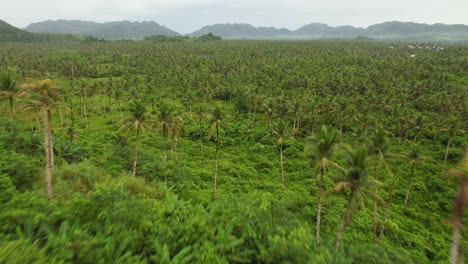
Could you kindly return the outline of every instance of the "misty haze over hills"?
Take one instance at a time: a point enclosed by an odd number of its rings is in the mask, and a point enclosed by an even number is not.
[[[432,25],[409,22],[401,22],[393,21],[372,25],[366,28],[358,28],[351,26],[345,26],[333,27],[326,24],[318,23],[312,23],[304,26],[294,31],[286,29],[278,29],[270,27],[254,27],[248,24],[218,24],[204,27],[201,29],[190,34],[190,36],[198,36],[211,32],[226,39],[307,39],[330,38],[348,38],[365,37],[383,39],[414,39],[437,40],[453,40],[468,39],[468,26],[464,25],[454,25],[436,24]]]
[[[180,34],[172,30],[153,21],[136,22],[124,21],[101,23],[87,21],[73,20],[58,20],[56,21],[48,20],[43,22],[33,23],[24,28],[27,31],[37,33],[45,33],[66,34],[83,35],[106,39],[141,39],[146,36],[153,35],[176,36],[180,35]]]
[[[194,32],[186,35],[191,37],[195,37],[210,33],[220,36],[225,39],[255,39],[264,40],[287,39],[309,39],[332,38],[352,38],[363,37],[381,39],[437,40],[468,40],[468,26],[460,24],[456,25],[436,24],[431,25],[421,23],[392,21],[373,25],[366,28],[355,27],[351,26],[343,26],[333,27],[326,24],[318,23],[313,23],[303,26],[296,30],[282,29],[271,27],[255,27],[249,24],[238,23],[232,24],[218,24],[206,26]],[[25,28],[26,31],[38,33],[54,33],[80,35],[88,35],[99,38],[108,39],[142,39],[146,36],[153,35],[175,36],[182,35],[153,21],[137,22],[121,21],[104,23],[100,23],[76,20],[49,20],[44,22],[33,23]]]

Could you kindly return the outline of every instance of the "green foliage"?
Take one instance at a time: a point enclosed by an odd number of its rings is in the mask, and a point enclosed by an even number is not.
[[[11,180],[8,176],[4,174],[0,174],[0,203],[5,203],[9,201],[13,196],[14,195],[16,190]]]
[[[0,65],[17,69],[17,85],[25,84],[24,76],[53,78],[65,96],[52,100],[49,113],[55,154],[52,180],[53,200],[46,199],[44,184],[44,135],[40,112],[20,95],[15,102],[15,120],[11,123],[8,103],[4,100],[0,107],[0,263],[381,263],[447,263],[452,232],[446,221],[452,213],[456,184],[440,175],[447,148],[447,171],[460,159],[467,141],[466,130],[465,88],[468,83],[466,66],[467,50],[465,46],[447,46],[441,51],[408,50],[407,45],[363,42],[283,42],[237,41],[157,43],[137,41],[58,44],[0,44]],[[394,181],[393,197],[383,240],[372,240],[373,201],[388,197]],[[320,168],[324,168],[320,244],[316,245],[315,234]],[[213,175],[217,150],[218,166],[217,198],[212,201]],[[335,250],[336,237],[343,219],[346,223],[340,250]],[[280,141],[282,145],[286,189],[281,190]],[[385,206],[378,206],[377,223],[381,225]],[[131,177],[136,152],[138,156],[138,173]],[[403,204],[410,188],[409,206]],[[409,53],[417,53],[417,61],[409,58]],[[372,178],[377,167],[379,183]],[[340,195],[328,195],[334,191],[342,191]]]

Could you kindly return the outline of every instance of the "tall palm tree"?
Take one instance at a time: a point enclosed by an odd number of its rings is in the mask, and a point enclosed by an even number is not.
[[[455,200],[453,213],[452,220],[454,228],[452,246],[451,245],[450,263],[453,264],[459,263],[458,260],[459,243],[461,235],[462,221],[464,213],[464,209],[468,204],[468,153],[465,149],[465,154],[463,160],[459,164],[458,169],[452,169],[448,171],[448,175],[454,176],[458,178],[459,184],[458,193]]]
[[[199,122],[199,130],[200,148],[200,152],[202,152],[203,144],[203,133],[204,135],[202,121],[205,116],[205,111],[204,107],[200,105],[201,106],[198,106],[196,114],[198,118]]]
[[[158,117],[158,121],[162,129],[163,137],[163,160],[165,161],[167,158],[166,149],[166,145],[169,128],[170,123],[172,119],[173,113],[173,107],[163,101],[163,102],[160,103],[159,108]]]
[[[40,105],[41,112],[43,120],[44,131],[45,153],[45,159],[46,163],[45,167],[46,183],[46,189],[49,200],[53,198],[52,189],[52,174],[54,155],[52,144],[52,134],[50,118],[49,111],[53,104],[54,100],[58,93],[59,88],[53,85],[53,81],[49,79],[45,79],[37,82],[33,84],[26,84],[22,87],[26,89],[24,94],[27,94],[31,96],[31,105]]]
[[[374,164],[374,179],[378,181],[379,167],[382,166],[389,171],[386,162],[388,144],[386,138],[385,131],[382,127],[378,127],[377,129],[372,132],[371,141],[368,148],[371,159]],[[374,201],[373,229],[374,240],[376,239],[377,233],[377,223],[378,219],[377,215],[378,211],[378,206],[377,201]],[[377,197],[377,187],[374,192]],[[392,176],[392,174],[389,175]]]
[[[382,187],[381,183],[373,179],[369,179],[367,175],[369,167],[367,163],[367,150],[362,147],[352,151],[348,151],[346,156],[347,166],[343,179],[336,184],[333,191],[337,193],[349,190],[350,192],[347,205],[337,237],[335,248],[338,252],[344,230],[348,222],[350,222],[355,211],[362,207],[365,207],[365,201],[368,196],[375,200],[381,201],[380,197],[376,195],[373,191],[376,187]]]
[[[178,137],[179,139],[180,134],[184,127],[184,120],[182,116],[183,115],[176,114],[172,116],[172,117],[170,129],[171,135],[171,152],[172,150],[175,154],[177,150]]]
[[[275,107],[275,103],[270,97],[264,105],[265,111],[265,115],[267,115],[269,122],[269,126],[270,134],[273,135],[273,116]]]
[[[223,113],[221,108],[218,104],[213,110],[212,112],[211,119],[211,132],[215,131],[216,135],[216,147],[215,162],[214,183],[213,199],[216,199],[217,187],[218,164],[219,154],[219,127],[223,118]]]
[[[337,135],[335,130],[330,129],[323,125],[319,133],[315,135],[308,138],[306,142],[304,151],[307,158],[311,159],[314,163],[315,174],[320,171],[319,187],[318,200],[316,222],[316,243],[319,244],[320,240],[320,233],[321,211],[322,204],[323,184],[323,180],[324,174],[328,171],[329,165],[341,169],[338,164],[334,163],[331,159],[334,151],[334,147],[337,142]]]
[[[441,129],[443,131],[447,131],[449,135],[445,153],[443,166],[442,170],[442,174],[446,173],[445,172],[448,155],[449,150],[451,142],[453,136],[457,134],[463,134],[464,132],[464,130],[459,128],[459,124],[460,125],[457,119],[450,119],[449,121],[448,119],[448,124],[447,128]]]
[[[428,160],[428,157],[421,155],[421,153],[420,149],[417,145],[413,145],[410,149],[406,154],[406,158],[409,162],[411,167],[409,176],[408,181],[408,185],[404,203],[406,208],[408,205],[409,197],[413,179],[414,174],[416,165],[423,163],[427,160]]]
[[[7,99],[9,103],[10,117],[10,121],[14,121],[14,100],[18,97],[20,93],[20,89],[17,84],[17,77],[10,71],[6,71],[0,75],[0,99]]]
[[[278,119],[278,120],[275,124],[273,131],[273,134],[277,140],[279,145],[280,145],[280,165],[281,169],[282,187],[282,191],[284,191],[285,187],[284,167],[283,156],[283,146],[285,138],[289,135],[289,132],[287,127],[287,123],[282,119]]]
[[[124,120],[124,124],[121,129],[125,129],[127,134],[128,133],[133,130],[136,134],[135,135],[134,160],[133,165],[133,174],[132,172],[133,177],[136,177],[137,169],[138,150],[138,146],[140,134],[145,134],[148,127],[149,122],[146,113],[146,108],[139,102],[135,101],[133,105],[130,107],[131,117],[128,119]]]

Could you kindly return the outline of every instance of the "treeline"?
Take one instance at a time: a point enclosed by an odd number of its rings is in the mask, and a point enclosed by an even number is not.
[[[165,36],[161,35],[147,36],[143,39],[146,41],[159,42],[178,42],[199,41],[203,42],[210,41],[218,41],[222,40],[222,38],[218,36],[216,36],[211,33],[197,37],[191,38],[187,36]]]

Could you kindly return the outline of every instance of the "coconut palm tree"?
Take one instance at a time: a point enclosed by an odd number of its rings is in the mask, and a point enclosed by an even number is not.
[[[45,167],[46,183],[46,189],[49,200],[53,198],[52,189],[52,174],[54,155],[52,144],[52,132],[49,111],[53,104],[54,100],[58,93],[59,88],[53,85],[53,81],[49,79],[45,79],[37,82],[33,84],[26,84],[22,86],[26,91],[22,94],[27,94],[31,96],[31,105],[40,105],[41,113],[43,120],[44,131],[45,153],[45,159],[46,163]]]
[[[282,187],[282,191],[284,191],[285,187],[284,167],[283,158],[283,146],[285,138],[289,135],[289,132],[287,127],[287,123],[282,119],[278,119],[274,126],[273,133],[280,146],[280,163],[281,169]]]
[[[459,242],[461,237],[462,221],[464,213],[464,209],[468,204],[468,153],[465,149],[465,154],[463,160],[459,164],[458,169],[452,169],[448,171],[448,175],[457,177],[459,181],[458,193],[455,200],[452,221],[454,227],[450,258],[450,263],[453,264],[459,263],[458,260]]]
[[[264,105],[265,111],[265,115],[267,115],[269,122],[269,126],[270,134],[273,135],[273,117],[275,106],[275,102],[270,98],[269,98]]]
[[[367,177],[369,167],[367,163],[367,150],[363,146],[353,151],[348,151],[346,156],[347,166],[344,176],[335,186],[333,190],[336,194],[348,190],[350,191],[346,208],[338,234],[335,246],[336,251],[339,251],[340,244],[346,225],[350,222],[355,211],[365,206],[365,201],[368,196],[375,200],[381,201],[381,198],[373,192],[374,189],[383,185],[376,180]]]
[[[213,110],[211,116],[211,132],[210,134],[214,132],[216,133],[216,147],[215,162],[214,183],[213,199],[216,199],[217,187],[218,164],[219,154],[219,127],[223,118],[223,113],[221,108],[218,104]]]
[[[205,110],[203,106],[201,105],[199,106],[198,106],[196,114],[198,118],[199,124],[199,130],[200,148],[200,152],[202,152],[203,144],[203,133],[204,135],[202,121],[205,116]]]
[[[134,100],[134,104],[130,107],[131,118],[124,120],[124,124],[121,129],[124,129],[128,133],[131,131],[135,131],[135,141],[134,154],[133,171],[132,175],[136,178],[137,168],[138,150],[138,146],[140,134],[145,134],[148,127],[149,120],[146,114],[146,108],[140,103]]]
[[[368,147],[368,152],[372,161],[374,164],[374,179],[378,181],[379,168],[380,166],[385,167],[388,173],[390,171],[387,166],[386,161],[388,156],[387,152],[388,144],[385,133],[384,127],[379,127],[374,130],[371,137],[371,141]],[[374,240],[376,239],[377,233],[377,220],[378,206],[377,201],[374,201],[373,229]],[[377,187],[374,191],[377,197]],[[392,176],[391,171],[389,175]]]
[[[172,120],[173,112],[173,107],[163,101],[164,102],[161,102],[158,108],[159,108],[158,117],[158,121],[162,129],[163,137],[163,158],[164,162],[167,159],[166,148],[167,137],[171,120]]]
[[[417,145],[413,145],[410,149],[406,154],[406,158],[409,162],[411,167],[410,170],[410,174],[408,180],[408,185],[404,203],[406,208],[408,205],[409,197],[413,179],[415,169],[416,165],[423,163],[430,158],[427,157],[420,154],[421,150]]]
[[[10,119],[11,123],[14,119],[15,114],[14,113],[14,103],[15,99],[19,96],[20,92],[20,88],[18,86],[17,81],[17,77],[10,71],[6,71],[0,75],[0,99],[7,99],[9,103],[10,117]]]
[[[341,169],[341,167],[337,164],[332,161],[331,160],[334,151],[334,147],[337,142],[337,135],[335,130],[330,129],[323,125],[320,132],[308,138],[306,141],[304,152],[305,152],[305,156],[313,162],[314,171],[316,175],[320,170],[319,187],[316,222],[316,243],[319,244],[320,240],[320,232],[321,210],[322,205],[323,183],[324,174],[328,171],[329,165]]]
[[[448,126],[445,128],[440,130],[448,132],[449,136],[448,140],[444,157],[444,161],[442,170],[442,174],[446,173],[445,172],[448,155],[449,150],[451,142],[453,136],[457,134],[463,134],[464,132],[464,130],[459,127],[460,125],[458,120],[453,118],[449,120],[448,121]]]
[[[176,114],[172,116],[172,117],[170,129],[171,135],[171,152],[172,150],[175,154],[177,150],[178,137],[179,139],[180,134],[184,127],[184,120],[182,116],[183,115]]]

